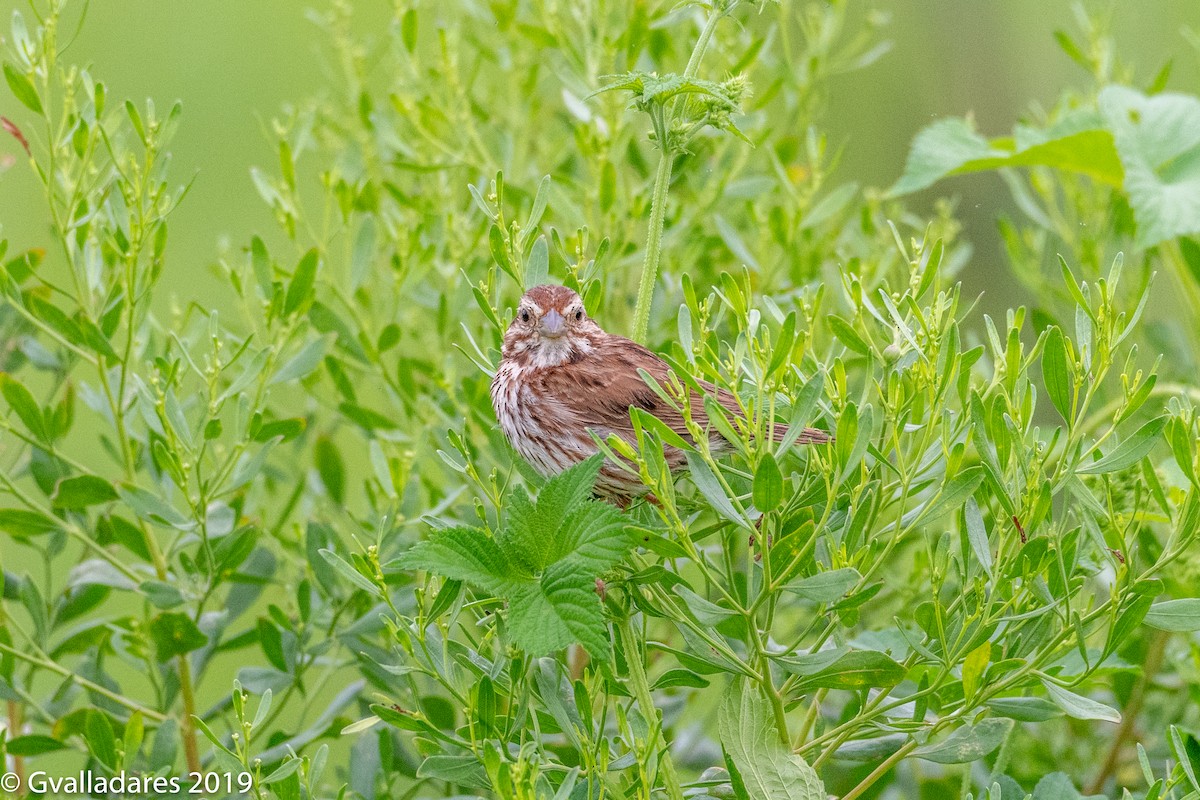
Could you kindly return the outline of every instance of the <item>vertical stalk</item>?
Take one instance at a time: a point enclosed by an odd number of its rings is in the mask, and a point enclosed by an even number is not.
[[[673,800],[683,800],[682,788],[664,735],[662,718],[651,696],[648,681],[642,661],[642,653],[639,641],[633,630],[631,620],[627,617],[617,625],[619,634],[625,654],[632,686],[636,700],[647,722],[655,732],[656,744],[659,750],[659,766],[667,796]]]
[[[663,232],[666,200],[672,170],[673,154],[667,141],[660,141],[661,151],[653,192],[644,263],[640,279],[635,315],[634,340],[644,345],[647,340],[650,311],[659,265],[661,241]]]
[[[652,194],[651,209],[643,267],[639,282],[633,337],[635,341],[645,344],[647,340],[650,313],[654,289],[658,273],[666,203],[676,145],[669,139],[674,116],[669,109],[662,109],[661,124],[656,125],[660,155]],[[684,79],[694,77],[720,19],[731,11],[739,0],[727,0],[711,10],[683,73]]]

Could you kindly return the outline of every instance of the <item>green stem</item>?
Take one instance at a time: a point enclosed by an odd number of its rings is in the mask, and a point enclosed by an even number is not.
[[[659,266],[661,242],[663,232],[666,200],[672,169],[673,155],[667,142],[660,142],[661,149],[652,198],[651,211],[644,263],[640,279],[635,315],[634,340],[645,345],[647,339],[651,304]]]
[[[682,800],[683,796],[682,788],[664,735],[662,718],[651,696],[647,677],[642,661],[642,653],[638,638],[634,633],[631,620],[627,617],[617,625],[618,631],[625,654],[630,679],[636,700],[648,724],[654,732],[659,752],[659,766],[666,792],[670,800]]]
[[[917,741],[910,741],[884,761],[861,782],[842,798],[842,800],[854,800],[860,796],[901,760],[917,747]]]
[[[650,313],[654,289],[658,274],[666,204],[676,146],[670,139],[673,115],[668,109],[663,109],[661,124],[656,124],[660,154],[652,196],[650,217],[646,243],[645,257],[639,283],[633,338],[644,345],[647,341]],[[719,21],[724,16],[736,5],[737,0],[733,0],[720,9],[714,9],[709,15],[693,50],[683,75],[685,79],[694,77]]]
[[[105,697],[132,711],[139,712],[148,719],[161,722],[167,719],[164,714],[144,706],[122,695],[82,677],[68,669],[47,658],[42,658],[4,644],[0,643],[0,651],[22,661],[53,672],[94,693]]]

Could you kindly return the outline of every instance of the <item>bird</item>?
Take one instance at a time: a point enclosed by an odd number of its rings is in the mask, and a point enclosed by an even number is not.
[[[661,385],[669,383],[671,367],[653,351],[625,337],[608,333],[588,314],[579,295],[567,286],[548,284],[531,287],[524,293],[503,339],[500,362],[491,384],[491,400],[501,429],[518,454],[543,476],[550,478],[600,452],[592,433],[602,441],[614,434],[636,447],[636,436],[629,414],[636,407],[654,416],[689,443],[693,441],[680,410],[662,399],[642,376],[642,370]],[[637,474],[608,460],[601,467],[594,488],[596,495],[622,506],[649,493]],[[707,419],[702,398],[693,389],[689,404],[693,421],[708,433],[709,443],[714,453],[728,452],[733,447]],[[699,379],[696,384],[734,417],[743,416],[737,397],[732,392]],[[664,458],[673,475],[687,469],[686,454],[675,446],[664,445]],[[804,428],[795,441],[804,445],[831,441],[830,435],[816,428]],[[778,423],[773,426],[773,439],[780,442],[788,436],[788,426]]]

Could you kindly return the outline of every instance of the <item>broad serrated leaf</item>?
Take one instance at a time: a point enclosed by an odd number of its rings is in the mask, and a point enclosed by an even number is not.
[[[591,497],[596,479],[605,457],[599,453],[571,467],[547,481],[541,488],[538,494],[536,505],[541,524],[547,529],[556,530],[561,526],[564,519],[580,504]]]
[[[513,644],[533,656],[545,655],[577,642],[581,644],[596,658],[607,660],[608,643],[605,633],[604,617],[593,579],[573,573],[561,564],[549,567],[540,580],[510,583],[508,628]]]
[[[735,790],[749,800],[826,800],[825,788],[815,770],[801,757],[785,746],[767,701],[742,677],[734,680],[718,711],[718,733]]]
[[[519,577],[515,567],[493,538],[485,530],[469,527],[457,527],[437,531],[402,554],[393,564],[403,569],[412,570],[422,569],[451,579],[464,581],[495,595],[503,594],[513,578]]]
[[[595,576],[618,563],[632,548],[633,544],[620,511],[609,503],[589,500],[569,514],[558,531],[554,541],[555,546],[554,561],[564,560],[584,573]]]

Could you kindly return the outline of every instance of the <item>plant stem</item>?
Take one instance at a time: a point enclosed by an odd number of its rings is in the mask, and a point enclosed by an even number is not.
[[[842,798],[842,800],[854,800],[859,797],[910,752],[916,748],[917,744],[915,740],[907,743],[884,761],[861,782]]]
[[[185,757],[190,771],[198,771],[201,765],[197,741],[195,722],[195,702],[191,672],[187,654],[181,654],[177,660],[179,674],[180,690],[183,706],[182,724],[184,734],[182,738],[184,743]]]
[[[1103,789],[1105,784],[1120,763],[1120,758],[1131,737],[1135,734],[1140,713],[1148,691],[1162,662],[1168,638],[1167,634],[1161,631],[1156,631],[1151,638],[1143,666],[1142,674],[1134,687],[1121,715],[1121,722],[1109,748],[1105,759],[1099,771],[1085,790],[1090,794],[1099,794]]]
[[[653,189],[644,263],[639,282],[633,337],[636,342],[646,344],[651,306],[658,273],[667,197],[671,176],[676,144],[670,140],[671,124],[674,115],[664,108],[662,124],[656,126],[659,140],[660,156]],[[685,79],[694,77],[718,23],[736,4],[734,0],[722,8],[713,10],[709,15],[693,50],[683,75]]]
[[[631,620],[627,617],[617,625],[618,631],[625,654],[632,686],[636,700],[648,724],[655,732],[656,743],[659,750],[659,767],[662,774],[666,792],[670,800],[682,800],[683,796],[682,789],[663,731],[662,719],[650,693],[649,685],[642,661],[642,653],[638,639],[633,630]]]
[[[0,643],[0,651],[22,661],[55,673],[92,692],[103,696],[133,711],[139,712],[147,718],[161,723],[168,718],[162,713],[146,707],[122,695],[82,677],[68,669],[47,658],[42,658],[4,644]]]
[[[634,340],[645,345],[647,339],[650,311],[655,283],[657,278],[667,195],[672,169],[673,155],[667,142],[660,142],[661,150],[652,197],[651,211],[644,263],[640,279],[635,317]]]

